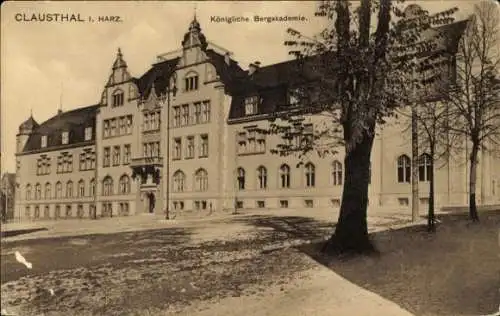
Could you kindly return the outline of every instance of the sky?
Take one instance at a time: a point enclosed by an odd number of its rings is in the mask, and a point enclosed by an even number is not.
[[[315,1],[219,2],[212,1],[194,2],[181,1],[157,2],[152,1],[136,2],[103,1],[79,2],[62,1],[52,2],[3,2],[1,9],[1,118],[1,172],[15,172],[15,138],[19,125],[29,117],[31,112],[37,122],[41,123],[56,114],[60,104],[64,111],[98,103],[119,46],[133,76],[139,77],[155,62],[157,55],[182,48],[180,43],[195,13],[207,40],[229,50],[244,69],[253,61],[260,61],[263,66],[289,59],[288,50],[283,44],[286,37],[286,28],[291,27],[309,35],[315,35],[326,26],[326,20],[314,16],[316,5]],[[424,0],[416,2],[431,12],[455,6],[460,8],[459,19],[469,15],[472,1],[464,0]],[[78,14],[87,22],[29,22],[15,20],[24,14],[29,17],[33,14],[53,13]],[[303,15],[308,21],[259,23],[253,21],[253,15],[267,16]],[[224,17],[231,16],[248,16],[251,21],[230,24],[211,21],[212,16]],[[96,21],[99,16],[120,16],[120,22],[88,22],[89,15]]]

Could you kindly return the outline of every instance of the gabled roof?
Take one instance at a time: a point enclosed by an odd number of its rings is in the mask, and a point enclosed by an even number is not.
[[[151,68],[143,75],[139,78],[133,78],[139,90],[139,94],[144,98],[147,98],[149,95],[154,82],[155,89],[157,94],[161,94],[166,93],[167,88],[169,83],[169,79],[174,72],[177,66],[178,62],[180,58],[179,57],[153,64]]]
[[[90,142],[95,140],[95,127],[97,111],[100,105],[93,105],[91,106],[83,107],[61,113],[40,124],[33,132],[29,138],[22,152],[28,152],[38,150],[45,150],[53,147],[57,147],[61,146],[62,134],[63,130],[69,132],[68,146],[80,143],[86,143],[90,141],[85,141],[85,128],[92,127],[92,137]],[[47,136],[47,148],[41,148],[41,140],[42,136]]]

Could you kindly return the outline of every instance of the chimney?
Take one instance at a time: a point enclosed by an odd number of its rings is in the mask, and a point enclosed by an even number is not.
[[[249,65],[249,69],[248,71],[249,75],[251,75],[260,68],[260,64],[262,64],[258,61],[256,61],[254,62]]]
[[[226,52],[224,56],[224,60],[227,66],[228,65],[229,67],[230,63],[230,56],[229,52]]]

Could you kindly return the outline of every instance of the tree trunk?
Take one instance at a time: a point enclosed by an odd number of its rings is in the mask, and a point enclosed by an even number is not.
[[[429,188],[429,192],[428,225],[428,231],[431,232],[435,232],[435,211],[434,213],[435,207],[435,201],[434,197],[435,193],[434,186],[435,185],[434,178],[434,157],[435,155],[434,150],[431,146],[431,150],[430,157],[431,155],[430,164],[431,164],[430,171],[431,169]]]
[[[345,173],[343,191],[340,212],[335,231],[330,239],[323,249],[323,251],[331,252],[336,254],[355,253],[369,253],[375,250],[369,239],[367,221],[368,187],[370,156],[374,137],[369,133],[365,133],[361,142],[357,144],[351,151],[347,153],[344,160],[345,164]]]
[[[479,221],[479,218],[477,210],[476,201],[476,189],[477,167],[477,159],[479,148],[478,142],[473,142],[472,150],[470,156],[470,170],[469,193],[469,215],[471,220],[476,222]]]

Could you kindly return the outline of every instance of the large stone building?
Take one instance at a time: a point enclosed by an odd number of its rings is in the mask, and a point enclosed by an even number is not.
[[[279,136],[263,133],[269,126],[268,115],[284,109],[293,102],[289,84],[295,61],[265,66],[255,63],[246,70],[241,68],[228,51],[207,41],[195,17],[182,39],[182,49],[158,56],[158,61],[140,78],[130,76],[123,54],[119,49],[108,80],[98,104],[63,112],[40,124],[32,116],[21,125],[17,136],[16,217],[22,219],[120,216],[145,213],[164,214],[167,208],[176,212],[259,208],[339,207],[344,173],[342,151],[334,156],[321,157],[315,154],[308,155],[301,166],[297,166],[298,158],[294,156],[281,157],[270,152],[281,141]],[[409,137],[405,136],[400,125],[390,122],[380,130],[373,146],[369,195],[369,207],[398,208],[409,209],[411,202],[411,186],[410,182],[411,150]],[[435,171],[437,206],[467,205],[468,184],[467,152],[462,157],[456,156]],[[497,158],[486,152],[481,156],[478,179],[478,200],[480,204],[500,202],[500,164]],[[423,158],[420,163],[420,202],[424,205],[428,200],[429,161]],[[457,31],[462,27],[458,24],[448,29]],[[311,115],[312,129],[318,121]]]

